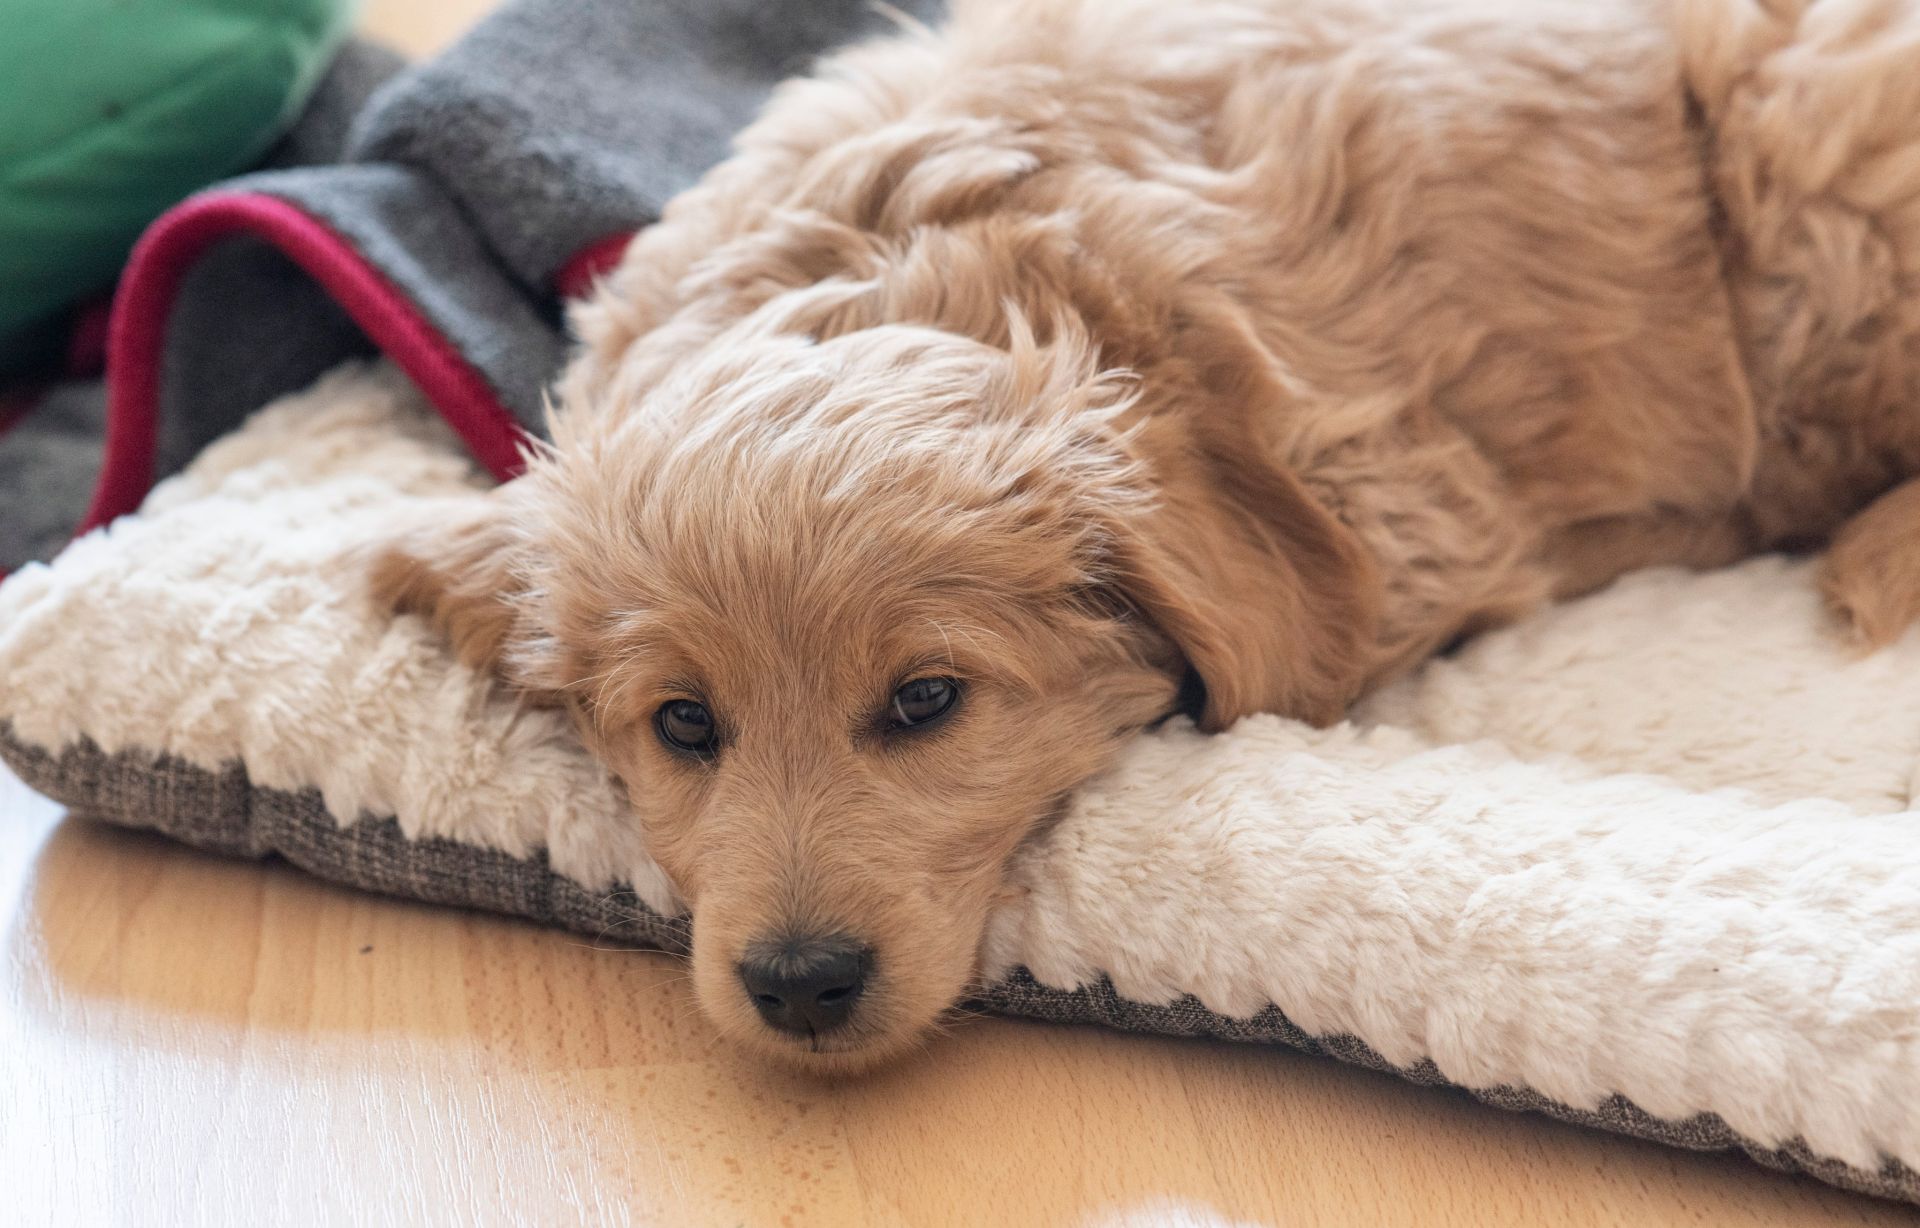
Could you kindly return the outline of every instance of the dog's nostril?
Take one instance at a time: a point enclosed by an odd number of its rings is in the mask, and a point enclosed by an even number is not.
[[[757,942],[749,947],[738,968],[742,984],[760,1015],[770,1026],[798,1035],[818,1035],[845,1024],[865,988],[872,960],[872,950],[849,938],[802,936]]]

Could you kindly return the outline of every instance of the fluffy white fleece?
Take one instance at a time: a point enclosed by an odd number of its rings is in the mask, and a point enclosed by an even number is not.
[[[1481,641],[1371,700],[1351,724],[1327,732],[1261,717],[1211,739],[1183,726],[1149,736],[1014,868],[1029,894],[994,918],[986,953],[995,968],[1024,963],[1043,983],[1070,988],[1106,973],[1123,996],[1155,1003],[1189,992],[1218,1012],[1245,1016],[1273,1002],[1309,1033],[1355,1035],[1398,1064],[1429,1058],[1455,1083],[1525,1086],[1579,1108],[1618,1092],[1660,1117],[1716,1111],[1739,1133],[1772,1145],[1800,1136],[1816,1151],[1870,1169],[1886,1154],[1920,1167],[1920,717],[1920,636],[1861,660],[1832,639],[1802,563],[1765,558],[1719,574],[1647,573]],[[387,368],[349,368],[270,408],[154,493],[145,510],[0,586],[0,710],[22,738],[55,748],[85,733],[106,748],[162,750],[211,767],[240,756],[259,785],[321,788],[336,815],[396,814],[405,829],[523,854],[545,845],[556,869],[596,888],[624,879],[660,910],[675,904],[615,791],[555,715],[521,710],[451,660],[417,621],[384,618],[356,588],[347,554],[408,516],[429,516],[484,485],[450,437]]]

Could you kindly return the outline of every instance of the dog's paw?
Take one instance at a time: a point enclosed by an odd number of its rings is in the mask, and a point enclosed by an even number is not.
[[[1825,604],[1843,623],[1851,642],[1870,651],[1895,641],[1920,618],[1920,479],[1911,480],[1881,497],[1847,523],[1835,537],[1820,569],[1819,584]]]

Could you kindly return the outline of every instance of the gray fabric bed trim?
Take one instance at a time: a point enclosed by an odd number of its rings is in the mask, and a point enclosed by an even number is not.
[[[0,721],[0,755],[27,784],[78,813],[128,827],[154,830],[201,849],[250,859],[276,855],[323,879],[398,897],[514,915],[619,943],[685,953],[688,923],[649,912],[627,892],[593,892],[550,870],[544,854],[522,859],[444,839],[409,841],[394,819],[365,815],[344,827],[326,810],[318,790],[290,791],[253,786],[239,762],[213,771],[172,758],[133,751],[108,754],[87,740],[54,753],[17,739],[9,722]],[[1920,1173],[1890,1158],[1875,1172],[1816,1155],[1797,1139],[1776,1149],[1740,1136],[1713,1113],[1674,1122],[1654,1117],[1618,1095],[1589,1110],[1571,1107],[1521,1087],[1465,1088],[1449,1082],[1429,1060],[1408,1068],[1395,1066],[1353,1036],[1310,1036],[1272,1007],[1247,1020],[1212,1013],[1192,997],[1161,1006],[1122,999],[1107,982],[1076,991],[1049,989],[1019,970],[981,991],[968,1005],[994,1014],[1057,1023],[1098,1025],[1124,1031],[1286,1046],[1395,1075],[1421,1085],[1455,1089],[1496,1108],[1540,1113],[1564,1121],[1692,1150],[1736,1150],[1772,1169],[1809,1175],[1841,1189],[1920,1204]]]

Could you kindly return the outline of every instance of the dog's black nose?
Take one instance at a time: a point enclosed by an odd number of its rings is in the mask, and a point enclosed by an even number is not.
[[[845,1023],[862,993],[872,956],[871,949],[845,937],[797,937],[760,942],[749,947],[738,969],[743,985],[763,1019],[777,1029],[801,1036],[823,1034]]]

